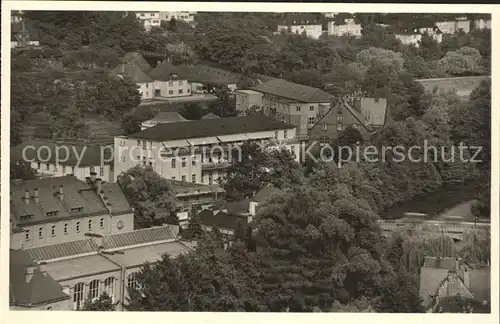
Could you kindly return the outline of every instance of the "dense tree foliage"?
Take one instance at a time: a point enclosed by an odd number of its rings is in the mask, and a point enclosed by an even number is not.
[[[265,185],[270,184],[278,188],[286,188],[292,185],[300,183],[300,167],[290,152],[286,149],[277,149],[269,151],[256,143],[248,142],[234,149],[232,156],[234,163],[228,167],[222,177],[221,182],[223,187],[226,191],[226,198],[232,200],[238,200],[253,196],[259,190]]]
[[[91,300],[90,298],[86,300],[82,309],[82,311],[115,311],[117,306],[118,302],[113,302],[111,297],[105,292],[100,295],[98,299],[94,300]]]
[[[29,162],[19,161],[11,161],[10,166],[10,179],[17,179],[28,180],[35,179],[37,175],[37,173],[35,169],[31,168],[31,166]]]
[[[153,226],[159,226],[167,223],[171,223],[174,217],[175,205],[175,199],[172,188],[169,182],[157,174],[150,166],[144,167],[137,166],[119,175],[118,181],[125,195],[134,209],[134,220],[135,228],[145,228]]]

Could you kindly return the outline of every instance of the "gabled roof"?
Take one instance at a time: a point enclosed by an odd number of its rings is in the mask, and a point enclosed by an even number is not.
[[[282,190],[273,186],[266,186],[264,187],[258,191],[252,199],[253,202],[256,202],[261,203],[265,201],[271,197],[272,195],[279,194],[283,192]]]
[[[112,149],[102,149],[108,145],[113,145],[112,141],[99,143],[81,143],[59,142],[43,140],[30,140],[11,148],[11,160],[16,161],[30,160],[39,161],[43,163],[55,164],[56,160],[55,152],[58,152],[59,164],[62,165],[75,166],[79,160],[79,167],[96,166],[101,166],[101,161],[106,165],[112,164]],[[33,145],[34,149],[29,148],[24,153],[25,158],[23,158],[23,149]],[[68,148],[68,151],[62,148],[64,146]],[[103,155],[101,158],[101,150],[103,150]],[[58,151],[57,147],[61,147]],[[49,149],[42,148],[46,147]]]
[[[142,54],[138,52],[128,52],[120,59],[122,63],[127,64],[131,64],[136,65],[145,73],[149,73],[151,69],[151,67]]]
[[[263,83],[252,87],[249,89],[268,94],[304,103],[329,103],[334,97],[330,94],[320,89],[304,85],[294,83],[281,79],[273,79]]]
[[[116,75],[121,75],[125,76],[129,78],[135,83],[147,83],[152,82],[152,80],[138,65],[131,63],[127,63],[125,64],[121,64],[112,70],[112,73]]]
[[[225,212],[214,213],[214,210],[206,209],[201,211],[198,215],[201,224],[207,226],[212,226],[221,229],[235,230],[238,226],[238,224],[247,224],[248,220],[247,216],[242,216],[237,214],[233,214]]]
[[[170,81],[176,75],[178,79],[179,73],[178,69],[174,65],[169,62],[165,61],[165,62],[160,63],[153,69],[149,72],[149,77],[155,81]]]
[[[221,69],[205,65],[177,65],[176,68],[181,78],[189,80],[191,82],[197,82],[205,84],[224,85],[237,84],[242,76],[239,74]]]
[[[155,122],[159,122],[163,123],[172,122],[177,122],[188,121],[178,113],[176,112],[160,112],[157,114],[151,119],[148,121]]]
[[[203,138],[217,136],[267,131],[283,129],[291,129],[296,127],[262,115],[255,116],[248,116],[232,117],[216,119],[206,119],[174,123],[160,124],[131,135],[128,137],[130,138],[161,141],[166,141],[184,139]]]
[[[205,115],[201,118],[204,119],[219,119],[221,118],[217,115],[213,113],[209,113]]]
[[[14,250],[10,249],[10,260],[9,281],[10,285],[9,294],[9,303],[12,305],[28,307],[33,307],[40,304],[44,304],[69,299],[70,297],[62,291],[62,287],[47,273],[42,273],[39,268],[35,267],[32,279],[27,283],[25,277],[27,267],[34,266],[34,262],[27,252],[19,250]]]

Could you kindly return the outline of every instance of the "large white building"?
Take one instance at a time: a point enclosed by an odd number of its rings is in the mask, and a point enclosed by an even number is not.
[[[318,16],[312,15],[306,15],[291,15],[282,20],[278,22],[277,27],[277,32],[290,32],[296,34],[305,34],[309,37],[317,39],[322,35],[323,31],[322,22]]]
[[[181,20],[187,23],[193,23],[195,18],[196,12],[190,11],[161,11],[159,15],[160,16],[160,20],[165,21],[169,21],[173,19],[176,20]]]
[[[296,127],[273,119],[266,116],[260,115],[213,119],[207,119],[161,124],[131,135],[115,137],[115,179],[123,172],[135,166],[151,166],[158,174],[167,179],[203,184],[215,184],[221,175],[221,171],[230,165],[229,153],[232,148],[238,150],[239,145],[249,140],[259,142],[264,146],[271,148],[279,146],[283,146],[291,150],[298,160],[300,155],[299,143],[296,139]]]
[[[158,64],[158,66],[150,71],[149,76],[153,81],[154,97],[174,97],[191,96],[191,85],[187,79],[179,75],[177,68],[168,61],[163,62]]]
[[[146,31],[152,30],[151,29],[151,28],[156,27],[161,27],[160,12],[156,11],[150,12],[141,11],[136,13],[137,18],[139,18],[143,24]]]
[[[37,176],[42,178],[72,175],[84,182],[94,172],[104,181],[112,181],[113,177],[113,142],[94,143],[76,142],[58,142],[39,140],[31,140],[11,148],[11,160],[14,162],[28,162],[32,169],[36,170]]]
[[[327,27],[328,31],[328,35],[341,36],[346,35],[350,35],[356,37],[361,37],[362,35],[361,33],[362,29],[361,24],[355,22],[355,19],[352,17],[348,18],[344,18],[340,23],[338,20],[328,21]]]

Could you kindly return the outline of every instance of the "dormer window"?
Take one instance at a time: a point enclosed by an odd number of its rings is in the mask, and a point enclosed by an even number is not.
[[[79,207],[75,208],[71,208],[71,212],[79,212],[83,211],[83,207]]]
[[[24,215],[20,217],[20,220],[25,221],[23,220],[27,220],[31,218],[32,218],[33,215],[31,214],[27,215]]]
[[[46,212],[46,216],[54,216],[58,215],[59,212],[57,211],[52,211],[50,212]]]

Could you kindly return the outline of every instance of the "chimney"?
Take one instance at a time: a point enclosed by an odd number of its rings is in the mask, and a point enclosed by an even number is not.
[[[91,183],[94,183],[96,179],[96,174],[97,176],[96,172],[93,172],[93,170],[90,174],[90,179]]]
[[[97,178],[95,184],[96,193],[99,195],[100,195],[102,188],[102,180],[101,178]]]
[[[43,261],[44,262],[39,262],[39,271],[43,274],[41,275],[47,276],[46,267],[46,265],[47,263]]]
[[[23,199],[25,203],[25,204],[29,204],[30,202],[30,193],[28,189],[27,190],[26,188],[24,197]]]
[[[60,185],[59,190],[59,198],[62,202],[64,199],[64,189],[63,185]]]
[[[33,195],[35,203],[39,203],[39,193],[38,188],[35,188],[34,191],[34,195]]]
[[[25,283],[30,283],[30,282],[34,275],[35,267],[36,266],[31,265],[26,267],[25,276]]]

